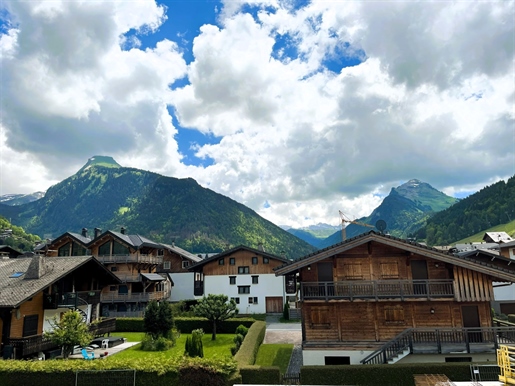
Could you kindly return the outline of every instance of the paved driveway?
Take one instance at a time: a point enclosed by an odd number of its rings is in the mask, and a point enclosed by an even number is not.
[[[269,315],[266,319],[266,324],[267,324],[265,337],[263,343],[268,344],[278,343],[282,343],[301,344],[302,340],[301,329],[301,323],[280,323],[279,319],[281,315]]]

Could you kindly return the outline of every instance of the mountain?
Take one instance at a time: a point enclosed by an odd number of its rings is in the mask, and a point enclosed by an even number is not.
[[[19,205],[27,203],[38,200],[44,196],[45,192],[36,192],[29,194],[8,194],[0,196],[0,203],[3,204],[13,206]]]
[[[428,245],[448,245],[462,239],[483,231],[489,228],[515,220],[515,175],[506,181],[502,180],[484,188],[454,205],[436,214],[428,220],[426,225],[422,227],[415,234],[418,239],[425,239]]]
[[[11,247],[21,252],[28,252],[33,250],[37,242],[41,241],[40,237],[31,234],[27,234],[22,228],[17,226],[13,226],[6,218],[0,216],[0,245],[6,245]]]
[[[44,197],[39,200],[18,206],[0,205],[0,214],[30,232],[45,238],[57,237],[67,231],[80,233],[82,228],[88,228],[91,232],[96,227],[106,230],[119,230],[123,225],[129,234],[139,234],[159,242],[173,243],[192,252],[220,252],[228,247],[242,244],[256,248],[263,242],[266,251],[279,255],[284,253],[292,258],[312,252],[314,248],[263,218],[247,207],[227,197],[202,187],[193,178],[179,179],[133,168],[122,167],[110,157],[94,156],[76,174],[49,188]]]
[[[319,223],[315,225],[311,225],[307,227],[300,228],[282,227],[282,228],[287,230],[290,233],[303,240],[311,245],[316,247],[325,239],[340,229],[340,227],[322,223]]]
[[[385,231],[393,236],[400,237],[407,237],[424,225],[426,220],[437,212],[445,209],[458,202],[458,199],[448,196],[441,192],[435,189],[429,184],[416,179],[412,179],[396,188],[392,188],[389,194],[377,208],[368,216],[355,220],[360,223],[371,224],[371,228],[354,224],[349,224],[346,228],[347,239],[353,237],[370,230],[374,227],[378,220],[382,220],[386,222],[387,227]],[[342,241],[341,235],[341,231],[338,231],[316,246],[320,249]]]

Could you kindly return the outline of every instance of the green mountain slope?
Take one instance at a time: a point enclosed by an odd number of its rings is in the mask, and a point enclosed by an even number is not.
[[[94,157],[97,162],[92,161],[74,175],[51,187],[41,200],[14,207],[0,205],[0,214],[8,213],[14,223],[22,226],[30,232],[45,237],[55,237],[67,231],[80,232],[82,228],[96,228],[118,230],[124,225],[129,233],[137,233],[157,241],[170,243],[174,241],[179,246],[193,252],[217,252],[241,244],[256,248],[262,242],[267,251],[278,255],[283,253],[292,258],[312,252],[314,248],[270,222],[264,219],[248,208],[227,197],[200,186],[192,179],[177,179],[133,168],[125,168],[111,162],[105,166],[105,158]]]
[[[359,219],[356,221],[374,226],[378,220],[384,220],[387,225],[386,232],[394,236],[404,238],[416,231],[425,224],[425,221],[435,213],[452,205],[458,201],[456,198],[450,197],[435,189],[430,185],[416,179],[412,179],[396,188],[392,188],[390,193],[376,209],[368,216]],[[350,238],[373,229],[354,224],[349,224],[346,229],[347,238]],[[341,232],[337,232],[316,246],[323,248],[341,242]]]
[[[6,218],[0,216],[0,245],[7,245],[21,252],[33,251],[35,244],[41,240],[38,236],[26,233],[23,228],[16,226],[12,225]]]
[[[450,243],[449,245],[461,244],[477,242],[482,242],[485,232],[505,232],[512,237],[515,238],[515,220],[508,223],[502,224],[497,225],[487,229],[481,231],[473,235],[457,241]]]
[[[515,176],[509,179],[506,182],[502,180],[496,183],[482,189],[478,192],[462,200],[455,205],[437,214],[427,221],[427,225],[416,232],[417,239],[425,239],[429,245],[447,245],[461,239],[468,237],[491,227],[511,221],[515,218]]]

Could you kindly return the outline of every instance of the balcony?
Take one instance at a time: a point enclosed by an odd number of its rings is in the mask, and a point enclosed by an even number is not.
[[[72,292],[61,294],[56,293],[44,295],[43,301],[44,305],[44,309],[70,308],[71,307],[76,308],[81,305],[90,304],[95,304],[100,302],[100,291],[81,291],[77,292]]]
[[[346,300],[350,301],[357,300],[372,300],[377,301],[383,299],[395,300],[416,299],[454,298],[454,293],[453,280],[390,280],[368,281],[358,280],[354,281],[320,282],[307,282],[301,283],[301,300]]]
[[[111,272],[117,276],[123,283],[132,282],[140,282],[143,280],[142,279],[141,275],[137,273],[135,274],[127,274],[122,272],[118,272],[114,271],[116,272]]]
[[[377,350],[362,360],[361,363],[366,364],[385,364],[390,362],[396,358],[399,354],[408,350],[410,354],[447,354],[456,352],[465,353],[495,353],[500,344],[506,344],[513,345],[515,342],[515,327],[479,327],[477,328],[451,328],[429,329],[418,328],[414,329],[407,329]]]
[[[155,292],[150,292],[116,293],[111,293],[101,294],[101,302],[104,303],[130,302],[141,302],[146,303],[153,300],[157,301],[168,298],[170,295],[170,291],[157,291]]]
[[[12,346],[14,350],[15,358],[21,358],[43,351],[51,350],[58,347],[49,339],[43,335],[35,335],[33,336],[18,338],[8,338],[6,344]],[[89,330],[94,337],[102,336],[105,334],[115,331],[116,327],[116,318],[107,318],[89,325]]]
[[[123,255],[100,255],[96,257],[99,261],[105,264],[112,263],[131,263],[150,264],[155,265],[163,263],[163,256],[156,256],[149,254],[125,254]]]

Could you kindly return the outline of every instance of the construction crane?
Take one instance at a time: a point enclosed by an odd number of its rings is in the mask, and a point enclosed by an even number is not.
[[[342,241],[346,241],[346,227],[345,223],[358,225],[371,228],[374,228],[374,226],[364,223],[359,222],[355,220],[351,220],[346,217],[341,210],[339,210],[339,214],[341,219],[342,233]]]

